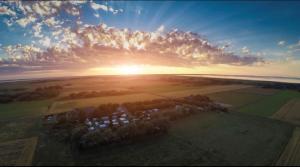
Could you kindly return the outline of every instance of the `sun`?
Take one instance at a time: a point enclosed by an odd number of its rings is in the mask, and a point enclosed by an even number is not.
[[[122,75],[131,75],[142,74],[143,71],[141,66],[135,65],[124,65],[116,67],[117,73],[121,74]]]

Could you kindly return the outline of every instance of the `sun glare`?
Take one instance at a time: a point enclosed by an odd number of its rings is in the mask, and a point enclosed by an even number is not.
[[[141,66],[133,65],[124,65],[116,67],[116,71],[117,70],[119,74],[124,75],[130,75],[141,74],[143,70],[142,70]]]

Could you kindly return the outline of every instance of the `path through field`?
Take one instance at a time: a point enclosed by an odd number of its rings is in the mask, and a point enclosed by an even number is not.
[[[32,138],[16,140],[3,143],[0,143],[0,165],[3,166],[7,166],[5,165],[12,166],[29,166],[32,164],[32,160],[34,156],[36,146],[38,139],[37,137],[32,137]]]
[[[284,151],[281,156],[279,160],[277,161],[276,165],[281,166],[292,166],[296,165],[296,166],[300,164],[300,128],[298,127],[296,128],[295,129],[293,135],[290,140]]]

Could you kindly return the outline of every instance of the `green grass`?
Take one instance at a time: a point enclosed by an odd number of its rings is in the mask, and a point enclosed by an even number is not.
[[[213,100],[219,102],[232,105],[233,108],[236,109],[243,106],[256,101],[264,97],[264,95],[249,93],[241,93],[234,91],[231,91],[227,92],[223,92],[206,95],[209,97]]]
[[[291,99],[300,97],[300,93],[295,91],[281,91],[271,96],[267,96],[257,102],[253,104],[244,106],[239,109],[240,112],[252,114],[262,116],[264,117],[268,117],[272,115],[276,112],[287,102]]]
[[[14,119],[28,117],[33,117],[38,116],[43,114],[47,108],[47,106],[53,101],[51,100],[45,100],[43,101],[22,102],[17,102],[5,104],[0,104],[0,120],[3,121],[10,119]]]

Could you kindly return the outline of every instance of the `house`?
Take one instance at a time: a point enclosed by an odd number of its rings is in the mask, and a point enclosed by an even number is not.
[[[90,131],[94,131],[95,129],[95,127],[89,127],[88,130]]]
[[[121,121],[127,120],[127,119],[122,117],[118,119]]]
[[[48,115],[50,116],[46,116],[44,119],[47,121],[45,123],[49,124],[53,124],[57,123],[57,120],[56,115]]]
[[[109,120],[109,116],[103,116],[105,117],[101,117],[101,118],[103,121],[108,120]]]
[[[112,125],[115,126],[119,126],[119,122],[113,122]]]
[[[123,124],[129,124],[129,120],[125,120],[121,122],[125,123]]]
[[[110,121],[108,120],[103,121],[104,124],[110,124]]]
[[[125,113],[120,116],[122,117],[127,117],[127,113],[126,115]]]
[[[100,124],[99,127],[102,128],[107,128],[109,126],[105,124]]]

